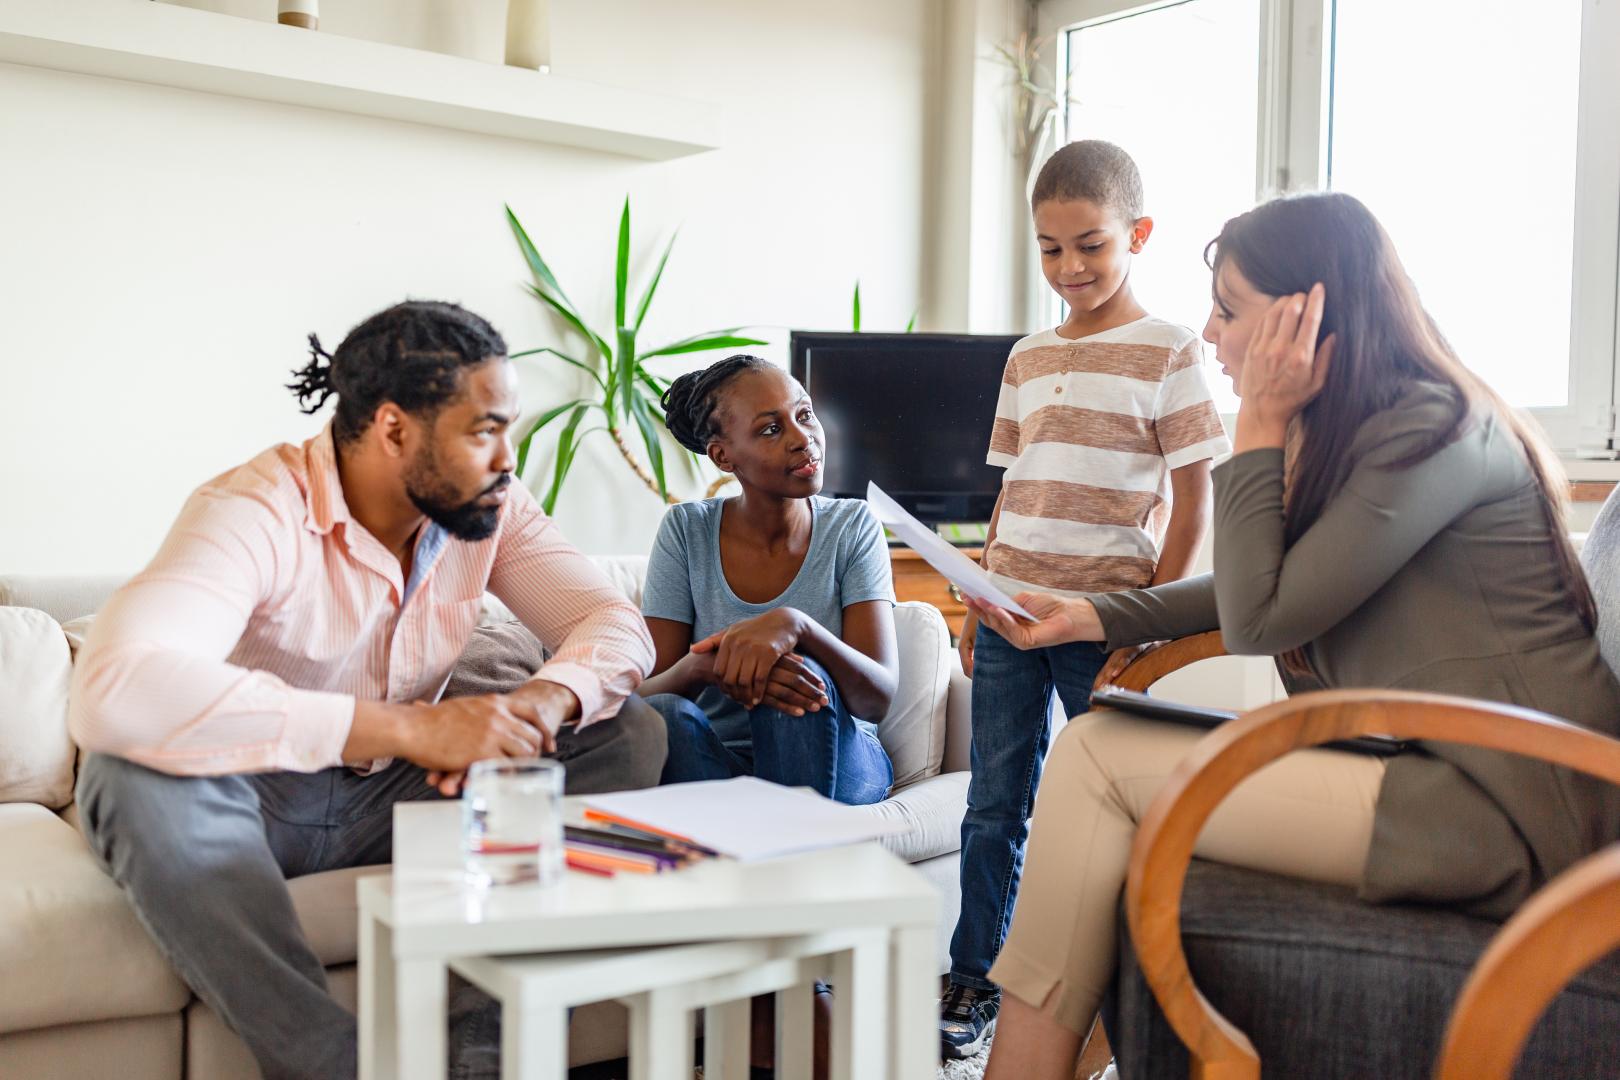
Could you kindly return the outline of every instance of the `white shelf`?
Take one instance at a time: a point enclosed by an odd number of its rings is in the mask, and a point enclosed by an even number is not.
[[[656,160],[680,157],[717,148],[720,119],[717,105],[639,92],[434,53],[363,41],[143,0],[0,0],[0,61],[219,94],[411,122]]]

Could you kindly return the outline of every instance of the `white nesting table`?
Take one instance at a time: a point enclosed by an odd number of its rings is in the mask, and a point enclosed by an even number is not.
[[[931,1080],[937,1069],[937,980],[933,955],[939,898],[927,880],[874,842],[750,864],[715,859],[677,872],[604,878],[571,872],[553,889],[522,885],[477,889],[461,880],[458,803],[402,803],[396,806],[393,873],[359,879],[359,1059],[361,1080],[442,1078],[446,1064],[446,972],[453,961],[522,955],[541,961],[547,956],[718,941],[775,942],[761,957],[774,964],[816,954],[831,957],[829,974],[847,979],[850,992],[838,997],[834,1027],[836,1072],[860,1080]],[[682,1008],[702,1008],[729,1000],[724,996],[742,984],[733,971],[725,988],[699,969],[685,988],[663,981],[652,1004],[679,1002]],[[808,987],[784,993],[788,1008],[808,1007]],[[740,1018],[735,1005],[709,1010],[715,1022]],[[887,991],[868,1009],[862,985]],[[788,1022],[789,1038],[803,1026]]]

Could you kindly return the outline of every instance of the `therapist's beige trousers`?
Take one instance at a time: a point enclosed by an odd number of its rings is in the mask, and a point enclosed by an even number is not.
[[[1076,717],[1055,739],[1036,802],[1027,860],[1011,929],[989,977],[1007,992],[1080,1034],[1089,1029],[1117,963],[1117,911],[1137,824],[1171,772],[1204,733],[1197,729],[1104,711]],[[1384,772],[1382,758],[1352,753],[1317,750],[1294,752],[1243,781],[1215,811],[1195,846],[1199,858],[1321,882],[1352,886],[1359,883],[1371,839],[1375,804]]]

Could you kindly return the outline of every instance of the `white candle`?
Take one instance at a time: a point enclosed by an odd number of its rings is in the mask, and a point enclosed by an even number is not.
[[[278,0],[278,23],[314,30],[318,28],[319,0]]]
[[[549,23],[548,0],[508,0],[508,8],[505,53],[505,63],[510,66],[544,70],[549,69]]]

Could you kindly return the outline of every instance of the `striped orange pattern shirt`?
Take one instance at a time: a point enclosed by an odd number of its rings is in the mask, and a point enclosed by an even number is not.
[[[987,461],[1006,468],[996,538],[984,557],[987,570],[1009,592],[1032,590],[1067,595],[1144,587],[1151,582],[1170,511],[1170,470],[1231,451],[1205,377],[1199,340],[1189,329],[1150,316],[1082,339],[1068,339],[1049,329],[1015,344],[1004,373]]]
[[[357,700],[436,702],[478,621],[485,589],[501,599],[554,654],[536,677],[565,686],[580,699],[583,725],[611,715],[651,668],[654,648],[638,610],[589,559],[572,547],[521,484],[512,484],[496,534],[480,542],[457,541],[430,522],[421,530],[408,583],[397,558],[351,516],[342,491],[329,427],[301,446],[281,445],[204,484],[188,500],[154,560],[115,594],[96,618],[75,669],[68,723],[78,745],[177,775],[216,775],[276,770],[308,772],[340,764]]]

